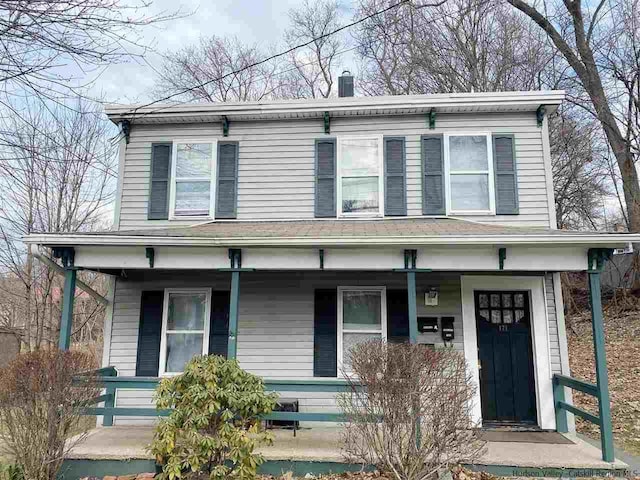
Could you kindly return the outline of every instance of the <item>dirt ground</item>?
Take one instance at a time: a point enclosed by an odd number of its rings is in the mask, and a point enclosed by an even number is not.
[[[640,310],[620,313],[614,313],[610,308],[605,314],[606,347],[615,444],[631,454],[640,455]],[[567,326],[570,364],[573,377],[595,382],[594,353],[590,318],[587,313],[567,316]],[[573,394],[575,403],[589,411],[597,414],[597,400],[593,397],[577,392]],[[577,423],[578,431],[594,438],[600,437],[597,426],[579,419]]]

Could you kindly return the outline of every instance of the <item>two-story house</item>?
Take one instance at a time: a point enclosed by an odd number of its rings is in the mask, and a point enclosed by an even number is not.
[[[451,346],[463,352],[478,388],[473,415],[485,426],[507,424],[565,431],[567,424],[562,382],[554,393],[554,375],[570,375],[559,272],[589,271],[595,298],[594,330],[602,327],[597,276],[609,248],[623,247],[636,236],[556,230],[547,116],[563,101],[564,92],[554,91],[353,97],[347,81],[341,98],[237,103],[107,107],[107,116],[122,128],[114,231],[80,234],[37,234],[26,239],[44,254],[50,247],[66,268],[67,289],[74,291],[76,269],[88,269],[113,275],[105,326],[103,365],[118,375],[117,392],[102,411],[104,424],[151,423],[152,390],[157,378],[178,373],[192,356],[211,353],[237,358],[242,368],[266,378],[268,387],[297,402],[300,412],[291,418],[308,422],[338,419],[335,399],[352,345],[371,338]],[[602,428],[610,430],[603,351],[597,340]],[[65,296],[60,346],[68,347],[73,301]]]

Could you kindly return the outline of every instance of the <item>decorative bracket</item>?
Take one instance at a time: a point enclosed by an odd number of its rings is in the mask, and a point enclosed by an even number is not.
[[[241,249],[236,249],[230,248],[229,251],[230,265],[231,269],[242,269]]]
[[[131,125],[129,120],[122,120],[120,123],[121,132],[124,136],[127,145],[130,143],[130,137]]]
[[[319,249],[319,261],[320,269],[323,270],[324,270],[324,249]]]
[[[606,262],[611,256],[613,253],[613,249],[603,248],[593,248],[588,250],[588,259],[587,272],[601,272],[603,269]]]
[[[223,116],[222,119],[222,123],[223,135],[224,137],[228,137],[229,133],[229,121],[227,117],[228,116]]]
[[[428,112],[429,129],[435,129],[436,125],[436,112],[434,108],[433,108]]]
[[[498,249],[499,269],[500,270],[504,270],[504,264],[505,260],[507,257],[507,252],[506,248],[503,247]]]
[[[404,250],[404,268],[407,270],[415,270],[416,268],[417,256],[417,250]]]
[[[145,251],[145,255],[146,257],[149,261],[149,268],[154,268],[155,255],[155,251],[153,247],[146,247]]]
[[[537,125],[538,127],[542,127],[545,114],[546,114],[546,107],[543,105],[541,105],[537,108],[536,113]]]
[[[73,247],[52,247],[52,253],[53,257],[61,259],[62,264],[65,269],[70,269],[74,268],[75,251]]]
[[[324,122],[324,130],[325,134],[330,134],[330,116],[328,111],[325,111],[323,116]]]

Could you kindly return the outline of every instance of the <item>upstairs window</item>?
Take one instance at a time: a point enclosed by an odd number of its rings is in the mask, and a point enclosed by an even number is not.
[[[445,166],[448,186],[447,191],[447,211],[451,214],[495,214],[495,201],[491,134],[453,134],[445,135]]]
[[[170,218],[198,217],[213,217],[215,168],[216,142],[183,142],[179,141],[173,143],[173,158],[171,176],[172,182],[170,208]]]
[[[384,211],[383,140],[383,136],[338,138],[338,168],[337,197],[340,216],[382,216]]]

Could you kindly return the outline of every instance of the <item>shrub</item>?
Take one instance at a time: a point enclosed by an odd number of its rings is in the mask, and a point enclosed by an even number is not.
[[[66,453],[84,437],[77,435],[72,442],[69,438],[78,432],[82,416],[82,410],[91,399],[98,396],[100,390],[88,383],[74,387],[73,376],[95,367],[92,357],[82,352],[41,349],[37,351],[19,355],[6,367],[0,371],[0,424],[2,429],[4,446],[19,468],[10,472],[21,472],[30,480],[54,480]]]
[[[262,456],[253,452],[256,446],[271,442],[271,437],[261,429],[260,416],[271,412],[275,405],[276,395],[265,393],[263,379],[242,370],[236,360],[226,360],[218,355],[196,357],[187,364],[183,374],[162,380],[156,392],[156,406],[160,409],[174,409],[168,417],[161,420],[156,430],[151,450],[163,468],[162,478],[200,477],[205,475],[212,479],[234,478],[251,479],[255,477],[258,465],[263,462]]]
[[[352,461],[376,464],[378,469],[399,480],[419,480],[435,478],[450,466],[474,459],[483,446],[470,415],[475,389],[462,354],[450,348],[433,349],[423,345],[387,344],[377,340],[355,345],[351,351],[351,372],[344,372],[350,386],[349,392],[339,395],[339,403],[348,420],[345,429],[344,447],[345,455]]]

